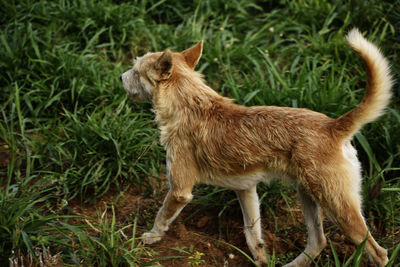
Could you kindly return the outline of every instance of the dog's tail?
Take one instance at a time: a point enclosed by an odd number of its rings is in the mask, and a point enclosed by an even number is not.
[[[350,137],[360,130],[363,125],[373,121],[382,115],[390,100],[391,96],[392,78],[390,72],[389,64],[380,51],[375,45],[365,39],[357,29],[352,29],[347,36],[347,41],[352,49],[356,51],[361,57],[365,63],[367,74],[367,80],[366,91],[361,103],[356,107],[335,120],[334,129],[334,134],[339,137],[343,138]]]

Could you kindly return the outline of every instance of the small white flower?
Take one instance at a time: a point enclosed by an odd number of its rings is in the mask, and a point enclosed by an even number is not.
[[[270,27],[269,30],[272,34],[274,31],[274,27]]]

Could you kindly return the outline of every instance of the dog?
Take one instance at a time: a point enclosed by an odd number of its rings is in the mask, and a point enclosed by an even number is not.
[[[308,266],[327,244],[324,234],[321,209],[337,222],[346,235],[357,245],[367,238],[366,249],[374,262],[382,267],[388,262],[387,251],[376,242],[369,231],[362,215],[360,190],[361,180],[361,166],[351,142],[352,137],[365,124],[373,121],[382,115],[391,98],[392,79],[388,62],[375,45],[365,39],[357,29],[352,29],[347,36],[348,45],[365,61],[367,73],[367,83],[365,95],[358,106],[336,119],[331,118],[323,114],[306,109],[271,106],[257,106],[247,107],[235,104],[233,100],[222,96],[205,84],[202,75],[194,70],[202,54],[203,41],[190,48],[178,53],[168,51],[149,53],[136,59],[133,68],[122,74],[121,78],[124,89],[135,102],[151,101],[160,133],[160,141],[166,151],[167,176],[170,188],[158,213],[151,231],[143,234],[144,243],[150,244],[159,241],[185,205],[191,201],[193,186],[199,182],[231,189],[236,192],[243,214],[245,239],[257,265],[266,264],[265,245],[262,237],[259,204],[256,186],[259,182],[269,182],[276,177],[297,184],[298,194],[308,231],[306,250],[285,266]]]

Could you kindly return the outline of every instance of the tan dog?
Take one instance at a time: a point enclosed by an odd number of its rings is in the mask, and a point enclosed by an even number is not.
[[[374,120],[383,113],[390,99],[392,82],[387,61],[373,44],[364,39],[357,29],[353,29],[347,37],[349,44],[365,61],[368,77],[366,93],[360,105],[337,119],[333,119],[319,113],[305,109],[269,106],[246,107],[234,104],[232,100],[221,96],[205,84],[200,74],[194,71],[202,53],[202,42],[180,53],[174,53],[169,51],[149,53],[137,59],[132,69],[124,73],[121,77],[125,90],[136,101],[152,101],[161,134],[161,142],[167,152],[167,175],[170,185],[170,189],[156,217],[153,229],[143,235],[144,241],[149,244],[160,240],[171,223],[192,198],[192,188],[197,183],[206,183],[235,190],[242,208],[246,241],[257,264],[266,263],[261,227],[259,204],[255,186],[260,182],[267,182],[275,178],[281,178],[298,184],[298,193],[308,230],[308,243],[305,251],[286,266],[304,266],[310,264],[326,245],[320,207],[336,221],[344,232],[357,245],[367,237],[366,249],[375,263],[382,267],[388,262],[387,251],[378,245],[369,232],[362,216],[360,190],[361,176],[360,165],[350,141],[355,133],[365,124]]]

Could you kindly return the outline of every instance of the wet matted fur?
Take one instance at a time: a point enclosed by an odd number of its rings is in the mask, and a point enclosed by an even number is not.
[[[367,69],[367,86],[364,98],[357,107],[336,119],[330,118],[323,114],[306,109],[270,106],[259,106],[247,107],[235,104],[232,99],[221,96],[205,84],[200,74],[194,70],[202,53],[203,41],[179,54],[169,51],[150,53],[136,59],[133,68],[123,74],[121,78],[126,92],[136,101],[152,101],[158,125],[161,132],[160,139],[167,152],[167,173],[170,189],[156,217],[153,229],[143,235],[144,241],[149,244],[160,240],[171,223],[183,208],[192,198],[192,188],[197,183],[206,183],[235,190],[243,212],[246,240],[256,262],[260,265],[267,262],[261,232],[261,222],[256,185],[260,182],[267,182],[274,178],[298,184],[298,194],[308,231],[308,243],[305,251],[286,266],[306,266],[326,247],[320,208],[336,221],[344,232],[355,244],[359,244],[367,237],[366,249],[374,262],[383,267],[388,262],[387,251],[378,245],[369,232],[362,215],[360,194],[361,168],[354,149],[350,142],[353,136],[363,125],[374,120],[383,113],[390,99],[392,81],[388,63],[377,47],[362,37],[358,30],[354,29],[346,36],[350,47],[358,53],[364,61]]]

